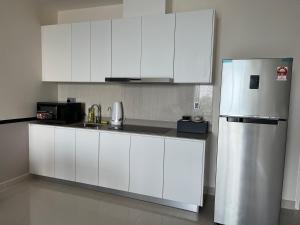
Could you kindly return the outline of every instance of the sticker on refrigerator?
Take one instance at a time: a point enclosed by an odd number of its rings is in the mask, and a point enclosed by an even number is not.
[[[282,66],[278,67],[277,68],[277,76],[276,80],[279,81],[287,81],[288,71],[288,67]]]

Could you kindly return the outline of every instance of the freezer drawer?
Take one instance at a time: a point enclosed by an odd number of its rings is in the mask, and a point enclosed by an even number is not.
[[[220,115],[230,115],[252,117],[270,117],[288,119],[290,89],[292,70],[292,64],[293,60],[288,58],[289,59],[265,59],[231,60],[223,60],[222,86],[221,95]],[[287,75],[280,76],[280,68],[286,69]]]
[[[220,117],[219,124],[218,156],[217,163],[216,195],[215,202],[215,222],[228,225],[276,225],[279,221],[279,213],[280,209],[285,155],[285,146],[287,122],[283,121],[272,121],[269,125],[266,120],[252,120],[243,119],[239,120]]]

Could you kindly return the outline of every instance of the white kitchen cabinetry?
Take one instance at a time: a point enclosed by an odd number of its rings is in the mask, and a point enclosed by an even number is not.
[[[173,78],[174,54],[174,43],[175,21],[175,14],[167,14],[165,15],[160,15],[146,16],[142,17],[142,49],[141,72],[141,78]]]
[[[54,176],[54,127],[48,126],[37,125],[31,124],[29,127],[29,151],[30,169],[30,173],[43,176],[52,177]]]
[[[158,137],[145,136],[137,135],[132,135],[131,138],[130,161],[130,187],[129,191],[135,193],[155,197],[162,198],[163,180],[163,172],[164,150],[164,138]]]
[[[66,82],[71,81],[71,24],[61,24],[63,25],[58,25],[42,26],[42,66],[43,70],[42,73],[43,74],[42,79],[44,81],[59,81]]]
[[[105,82],[105,77],[111,77],[111,21],[109,20],[107,21],[99,21],[91,22],[91,82]]]
[[[98,185],[98,170],[99,150],[99,132],[97,131],[80,129],[76,129],[76,182],[88,184],[93,185]]]
[[[164,172],[164,188],[163,197],[164,199],[176,201],[189,204],[198,205],[202,206],[203,202],[203,193],[205,148],[205,142],[192,140],[177,139],[165,138],[165,149]]]
[[[137,17],[133,18],[119,19],[112,20],[112,77],[140,78],[141,60],[141,29],[142,31],[141,22],[141,17]]]
[[[90,22],[84,22],[80,23],[76,23],[72,24],[72,60],[71,58],[72,64],[72,81],[75,82],[89,82],[91,77],[91,66],[91,53],[90,55],[91,47],[91,34],[90,29],[91,27]]]
[[[71,181],[75,181],[75,129],[71,128],[64,128],[56,127],[55,130],[55,178]]]
[[[130,140],[130,135],[116,133],[104,132],[100,134],[100,150],[99,159],[99,186],[124,191],[128,191],[129,187],[129,162]]]
[[[213,46],[214,36],[214,24],[215,10],[201,10],[201,11],[177,13],[176,18],[175,45],[174,77],[174,83],[211,83],[212,81]]]
[[[29,147],[30,173],[65,180],[128,192],[197,206],[203,206],[204,169],[205,157],[205,140],[199,140],[137,134],[132,134],[109,131],[100,131],[88,129],[77,129],[73,128],[31,124],[29,127]]]

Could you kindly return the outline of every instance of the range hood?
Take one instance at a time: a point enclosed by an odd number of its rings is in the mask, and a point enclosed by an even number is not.
[[[105,78],[105,82],[118,83],[173,83],[173,78],[116,78],[108,77],[110,78]]]

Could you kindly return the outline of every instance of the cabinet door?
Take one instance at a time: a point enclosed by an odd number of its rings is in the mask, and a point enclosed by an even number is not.
[[[146,16],[142,18],[142,49],[141,72],[141,77],[150,78],[173,78],[174,53],[174,49],[175,15],[173,14],[164,15]]]
[[[90,74],[91,59],[90,55],[91,47],[90,23],[91,22],[84,22],[82,23],[76,23],[72,24],[72,81],[77,82],[89,82],[91,73]]]
[[[130,139],[130,135],[125,134],[109,133],[100,133],[100,141],[99,178],[99,185],[103,187],[125,191],[128,191],[129,187],[129,161]]]
[[[89,130],[77,129],[76,132],[76,182],[94,185],[98,185],[98,170],[99,148],[99,132]]]
[[[54,177],[54,127],[47,126],[35,125],[31,124],[29,127],[29,155],[30,173],[38,175],[50,177]]]
[[[107,21],[97,21],[91,23],[91,82],[105,82],[105,77],[111,77],[111,20]]]
[[[140,78],[141,46],[141,16],[136,18],[117,19],[112,21],[112,77],[125,77]]]
[[[65,24],[61,25],[42,26],[42,59],[43,77],[43,81],[71,81],[71,25]]]
[[[129,191],[139,194],[146,195],[159,198],[162,198],[163,180],[163,171],[164,149],[164,138],[145,136],[140,136],[132,135],[131,138],[130,161],[130,187]]]
[[[201,11],[178,13],[176,15],[175,50],[174,73],[174,81],[177,83],[211,83],[212,79],[213,42],[214,38],[214,17],[215,13],[214,10],[205,10]]]
[[[64,180],[75,181],[75,129],[67,128],[55,128],[55,178],[61,179]]]
[[[205,142],[201,141],[195,141],[175,139],[165,139],[165,149],[164,172],[164,187],[163,198],[166,199],[185,203],[190,204],[198,205],[202,206],[203,200],[204,162],[205,158],[204,153],[205,155]]]

